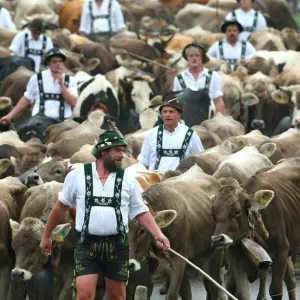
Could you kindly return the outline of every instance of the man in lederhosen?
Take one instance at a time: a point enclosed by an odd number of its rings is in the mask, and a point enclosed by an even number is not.
[[[249,36],[252,32],[256,31],[263,27],[267,26],[266,20],[263,15],[259,12],[254,10],[252,6],[255,0],[236,0],[239,4],[239,8],[231,12],[227,15],[225,19],[228,20],[237,20],[242,26],[244,30],[243,31],[240,36],[240,39],[245,40],[247,40]]]
[[[220,41],[215,42],[209,49],[207,53],[210,56],[220,59],[228,61],[230,65],[232,72],[235,65],[238,60],[247,58],[255,53],[256,49],[252,45],[252,44],[244,40],[239,40],[239,36],[243,29],[242,25],[236,20],[230,21],[225,21],[221,27],[221,31],[226,34],[226,38]]]
[[[71,76],[62,73],[63,64],[66,59],[65,53],[55,47],[46,53],[45,58],[45,62],[49,67],[49,68],[37,74],[32,75],[30,79],[23,97],[19,101],[10,113],[0,119],[0,124],[5,125],[11,123],[15,116],[29,107],[33,102],[32,116],[39,114],[62,121],[71,116],[72,110],[76,103],[77,97],[77,84],[75,79]]]
[[[174,92],[169,92],[164,97],[164,101],[160,108],[160,111],[163,124],[152,129],[145,139],[142,146],[141,152],[138,158],[140,162],[151,170],[157,170],[163,173],[170,170],[175,170],[183,158],[193,153],[198,153],[204,150],[198,135],[190,128],[183,124],[179,123],[183,110],[183,106],[179,102]]]
[[[201,91],[207,94],[211,102],[216,108],[216,112],[224,113],[224,105],[222,96],[220,76],[215,72],[211,70],[204,67],[204,63],[208,62],[209,59],[204,48],[200,44],[196,43],[191,43],[184,48],[182,54],[184,58],[188,61],[188,69],[185,71],[177,75],[174,79],[173,87],[173,91],[181,91],[188,88],[194,91]]]
[[[77,299],[84,300],[94,299],[96,286],[99,274],[104,275],[108,298],[116,300],[126,299],[125,284],[128,278],[128,270],[129,250],[127,233],[128,229],[128,218],[132,219],[136,218],[140,225],[146,228],[153,236],[157,246],[166,249],[170,247],[169,241],[162,233],[145,204],[141,195],[138,182],[130,172],[121,168],[121,163],[127,144],[120,134],[114,131],[107,131],[99,136],[98,142],[93,149],[93,153],[97,160],[93,163],[88,163],[68,174],[65,180],[63,189],[49,217],[41,243],[41,251],[48,254],[51,249],[51,231],[59,224],[68,208],[76,205],[76,229],[78,233],[78,240],[75,251],[75,264]]]
[[[42,59],[46,52],[53,48],[53,44],[51,38],[43,34],[45,30],[43,23],[43,20],[39,19],[34,19],[28,26],[30,32],[24,31],[17,34],[12,41],[11,45],[8,49],[17,55],[24,57],[28,57],[32,58],[35,64],[35,72],[39,72],[42,61]]]
[[[83,6],[80,23],[79,33],[82,35],[85,35],[91,39],[97,41],[104,41],[117,33],[122,31],[126,29],[124,19],[121,8],[119,4],[116,0],[86,0]]]

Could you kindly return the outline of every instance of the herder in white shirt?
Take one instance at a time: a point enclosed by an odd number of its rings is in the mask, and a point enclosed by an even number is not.
[[[54,48],[45,54],[45,62],[49,67],[49,68],[37,74],[32,75],[30,79],[23,97],[19,100],[17,104],[10,113],[0,119],[1,124],[6,125],[10,123],[16,115],[23,111],[33,104],[32,115],[33,116],[38,114],[62,121],[71,116],[73,106],[75,106],[78,94],[76,80],[71,76],[62,73],[63,62],[67,59],[65,55],[61,50]]]
[[[51,49],[53,48],[53,44],[51,38],[44,35],[43,32],[45,31],[43,23],[43,20],[39,19],[34,19],[28,26],[30,32],[26,32],[28,31],[18,33],[14,38],[9,48],[9,50],[18,55],[24,57],[29,57],[33,59],[35,64],[35,72],[39,72],[41,66],[43,55]]]
[[[221,90],[221,80],[219,75],[215,72],[204,67],[204,63],[210,61],[203,47],[196,43],[191,43],[184,48],[182,54],[184,58],[188,61],[189,68],[185,71],[177,75],[174,79],[173,87],[173,91],[181,91],[187,88],[195,91],[200,90],[207,93],[210,99],[214,104],[216,108],[216,112],[224,113],[224,103],[222,98],[223,94]]]
[[[93,163],[84,164],[81,168],[71,171],[66,177],[63,189],[49,217],[40,246],[43,254],[50,254],[52,245],[51,234],[54,228],[61,222],[66,211],[71,207],[76,205],[76,216],[75,227],[78,234],[78,240],[75,251],[75,268],[77,295],[77,299],[86,300],[94,299],[96,286],[99,274],[104,275],[108,299],[126,299],[125,283],[128,278],[129,247],[128,242],[128,219],[136,219],[140,225],[146,228],[153,236],[157,246],[166,249],[170,247],[169,241],[161,231],[144,202],[140,191],[138,182],[128,170],[121,169],[121,163],[127,144],[121,135],[114,131],[107,131],[99,136],[98,142],[93,149],[93,153],[97,160]]]
[[[233,72],[234,68],[237,61],[241,59],[244,59],[254,54],[257,50],[248,42],[243,40],[239,40],[239,35],[243,30],[243,28],[239,22],[235,20],[230,21],[225,21],[221,27],[221,31],[226,34],[226,38],[220,41],[215,42],[210,48],[207,53],[210,56],[220,59],[228,61]]]
[[[16,27],[13,21],[12,20],[11,16],[8,10],[0,5],[0,28],[8,29],[12,30],[16,30]]]
[[[160,109],[163,125],[155,127],[149,132],[144,141],[142,147],[138,160],[150,170],[157,170],[164,173],[170,170],[175,170],[183,158],[193,153],[199,153],[205,150],[204,149],[197,133],[185,125],[179,123],[183,110],[183,108],[178,101],[174,92],[171,92],[164,96],[164,102],[161,106]]]
[[[255,0],[236,0],[239,4],[240,8],[237,9],[231,12],[227,15],[225,19],[228,20],[237,20],[243,27],[243,31],[240,36],[240,39],[247,40],[249,36],[252,32],[256,31],[263,27],[267,26],[266,20],[263,15],[259,12],[254,10],[252,6]]]
[[[126,27],[123,16],[121,8],[119,4],[116,0],[86,0],[83,6],[80,23],[79,33],[82,35],[86,35],[90,38],[100,41],[108,38],[125,29]]]

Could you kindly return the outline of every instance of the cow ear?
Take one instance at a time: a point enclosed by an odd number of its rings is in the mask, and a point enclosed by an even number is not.
[[[290,92],[281,90],[275,90],[271,95],[272,100],[276,102],[278,104],[287,104],[289,101],[291,94],[290,96]]]
[[[69,233],[71,229],[71,224],[69,223],[65,223],[67,224],[61,224],[56,226],[53,231],[52,234],[52,240],[58,242],[63,242],[65,238]]]
[[[243,103],[247,106],[251,106],[255,105],[259,103],[259,99],[258,98],[255,94],[251,93],[246,93],[242,95],[242,99]]]
[[[277,145],[274,143],[267,143],[263,144],[259,150],[260,153],[265,155],[268,158],[272,157],[272,155],[276,152],[277,148]]]
[[[258,211],[266,208],[270,203],[274,197],[275,194],[274,191],[270,190],[260,190],[256,192],[253,197],[250,201],[250,206],[251,204],[250,210]]]
[[[2,174],[7,171],[7,170],[10,166],[11,163],[9,159],[8,159],[2,158],[4,159],[0,159],[0,174]]]
[[[175,220],[177,216],[177,212],[174,210],[162,210],[164,211],[159,211],[154,215],[154,219],[160,228],[165,228],[167,227]]]
[[[19,229],[20,225],[19,223],[11,219],[9,221],[12,232],[12,237],[14,237]]]

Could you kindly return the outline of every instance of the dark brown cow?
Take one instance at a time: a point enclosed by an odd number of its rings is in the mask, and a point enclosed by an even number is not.
[[[270,295],[274,295],[272,299],[282,299],[283,288],[282,281],[285,281],[289,295],[290,300],[296,300],[296,281],[292,263],[289,257],[292,255],[299,254],[300,240],[299,227],[300,229],[300,190],[299,186],[300,172],[300,158],[291,158],[284,161],[270,169],[259,172],[251,178],[241,187],[235,179],[226,180],[213,198],[212,215],[216,223],[215,235],[211,238],[216,247],[223,247],[239,241],[250,231],[249,226],[249,215],[253,211],[261,210],[262,217],[266,228],[269,234],[269,239],[264,239],[262,231],[255,230],[256,240],[260,242],[268,252],[273,260],[272,271],[272,280],[270,288]],[[239,300],[249,299],[247,296],[248,292],[243,282],[237,286],[237,296]],[[243,275],[242,268],[240,268],[239,272]],[[238,256],[234,259],[238,260]]]

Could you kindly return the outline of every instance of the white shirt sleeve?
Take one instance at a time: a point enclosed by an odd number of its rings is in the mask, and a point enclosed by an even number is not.
[[[126,27],[123,15],[120,4],[116,1],[114,1],[114,9],[112,17],[113,18],[116,25],[116,31],[120,31],[122,29]]]
[[[14,22],[13,22],[9,11],[2,7],[2,16],[4,17],[5,23],[7,29],[16,30],[16,26],[15,26]]]
[[[25,33],[21,32],[14,37],[9,48],[9,50],[15,53],[16,55],[23,56],[22,49],[22,45],[24,42],[24,34]]]
[[[257,30],[263,27],[267,27],[267,23],[265,18],[259,11],[258,13],[258,17],[257,26]]]
[[[140,163],[149,168],[151,157],[150,141],[152,134],[152,130],[145,138],[143,143],[142,146],[140,155],[138,157],[138,161],[139,159]]]
[[[77,185],[76,181],[76,177],[78,170],[71,170],[67,175],[64,182],[63,189],[58,195],[58,200],[63,204],[67,206],[71,207],[76,205],[76,195],[77,191],[76,189]]]
[[[199,153],[204,151],[204,148],[200,139],[197,133],[195,132],[194,132],[191,139],[190,144],[189,154],[195,153]]]
[[[218,74],[214,71],[212,76],[211,83],[211,87],[212,91],[211,92],[212,96],[212,100],[216,100],[215,99],[223,96],[223,93],[221,89],[221,78],[219,74]]]
[[[149,210],[147,206],[144,203],[141,192],[140,191],[140,187],[138,181],[132,176],[133,177],[131,181],[132,182],[131,187],[131,194],[129,208],[129,219],[133,219],[138,215],[142,213],[148,212]]]
[[[254,47],[251,43],[247,42],[246,51],[246,58],[250,56],[251,56],[256,53],[256,49]]]
[[[89,1],[85,1],[84,5],[83,5],[81,17],[80,21],[80,25],[79,32],[83,32],[87,34],[90,34],[91,32],[91,23],[89,7]]]
[[[26,88],[26,90],[24,94],[25,97],[32,102],[34,102],[36,99],[38,85],[37,80],[37,75],[35,74],[31,76]]]
[[[225,20],[232,20],[233,19],[233,15],[232,12],[230,12],[226,15]]]
[[[73,95],[76,97],[78,97],[78,92],[77,83],[76,79],[72,76],[70,76],[70,79],[68,89],[72,94]]]
[[[53,44],[52,39],[49,37],[47,37],[46,49],[44,50],[47,52],[54,47]]]
[[[209,56],[217,58],[218,52],[218,42],[215,42],[209,49],[207,52],[207,53]]]
[[[177,77],[177,76],[174,77],[173,86],[173,91],[182,91],[183,88],[182,87]]]

